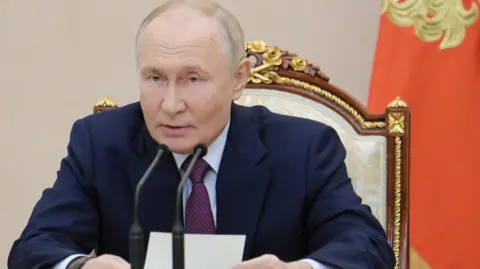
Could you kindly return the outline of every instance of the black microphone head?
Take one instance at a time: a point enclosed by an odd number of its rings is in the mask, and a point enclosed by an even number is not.
[[[156,148],[157,148],[157,151],[162,150],[165,152],[169,152],[170,151],[167,145],[163,144],[158,144]]]
[[[194,154],[195,154],[199,153],[199,158],[200,158],[204,157],[207,153],[207,147],[203,144],[197,144],[199,145],[195,146],[194,150]]]

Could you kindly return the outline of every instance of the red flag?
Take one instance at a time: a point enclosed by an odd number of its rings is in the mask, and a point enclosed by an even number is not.
[[[410,234],[412,269],[422,268],[447,269],[480,268],[480,191],[480,120],[476,118],[480,107],[480,41],[479,0],[384,0],[368,105],[370,111],[383,113],[387,104],[399,95],[411,108],[411,141]],[[417,255],[424,260],[423,265],[415,264]]]

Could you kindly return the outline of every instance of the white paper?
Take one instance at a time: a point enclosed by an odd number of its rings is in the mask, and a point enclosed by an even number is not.
[[[185,234],[185,269],[229,269],[242,261],[245,241],[245,235],[213,235]],[[171,233],[167,233],[151,232],[146,255],[145,269],[163,269],[172,268],[172,248]]]

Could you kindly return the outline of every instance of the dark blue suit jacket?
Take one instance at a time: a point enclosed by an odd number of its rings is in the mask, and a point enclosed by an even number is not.
[[[229,133],[216,184],[217,198],[217,233],[222,234],[247,234],[243,259],[248,259],[265,254],[273,254],[285,261],[309,258],[341,268],[371,268],[386,269],[394,267],[394,256],[380,224],[354,192],[344,164],[345,150],[337,134],[332,128],[314,121],[275,114],[262,107],[249,108],[233,105]],[[68,147],[68,156],[62,160],[57,179],[52,188],[46,189],[36,205],[25,229],[13,246],[8,261],[9,269],[28,269],[49,268],[71,254],[88,253],[98,245],[98,254],[108,253],[120,256],[128,261],[128,236],[132,218],[133,194],[137,183],[153,159],[156,144],[147,131],[140,105],[135,103],[118,109],[89,116],[74,122]],[[171,232],[174,213],[175,193],[180,177],[172,154],[164,154],[142,191],[139,212],[144,231]]]

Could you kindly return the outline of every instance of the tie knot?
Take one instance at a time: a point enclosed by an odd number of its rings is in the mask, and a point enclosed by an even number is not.
[[[192,170],[190,177],[193,183],[202,183],[206,174],[210,167],[208,163],[202,158],[201,158],[196,161],[196,162],[193,167]],[[185,171],[191,162],[192,160],[192,156],[188,156],[186,160],[183,163],[181,167]]]

